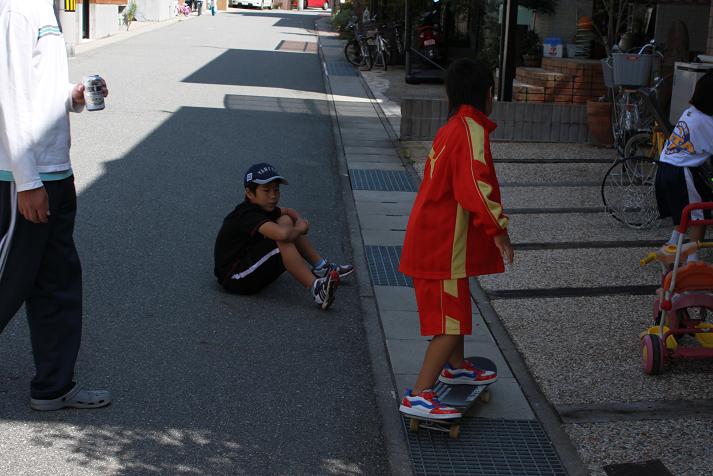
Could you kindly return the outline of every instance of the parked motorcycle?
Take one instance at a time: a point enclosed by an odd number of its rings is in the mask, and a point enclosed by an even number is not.
[[[442,41],[442,36],[439,24],[440,14],[440,2],[434,2],[434,9],[423,13],[419,18],[416,30],[418,42],[417,47],[422,53],[424,57],[433,62],[438,62],[441,58],[440,48]]]

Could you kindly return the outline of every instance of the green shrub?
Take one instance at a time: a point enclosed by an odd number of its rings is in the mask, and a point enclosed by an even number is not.
[[[349,22],[352,16],[354,15],[351,2],[348,2],[341,5],[338,11],[333,16],[331,21],[334,28],[338,31],[343,31],[345,27]]]

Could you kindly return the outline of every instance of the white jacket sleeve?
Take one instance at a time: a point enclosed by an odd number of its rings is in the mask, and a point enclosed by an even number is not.
[[[35,153],[33,146],[34,142],[32,122],[32,106],[31,96],[34,40],[38,34],[26,17],[10,11],[5,25],[0,25],[0,30],[5,37],[7,48],[5,62],[0,65],[0,110],[4,127],[0,133],[4,135],[3,140],[7,144],[11,168],[18,192],[43,187],[37,168]]]

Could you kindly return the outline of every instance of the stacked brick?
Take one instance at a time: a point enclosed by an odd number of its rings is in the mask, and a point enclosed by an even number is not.
[[[521,67],[516,69],[516,82],[513,88],[513,96],[516,101],[529,102],[551,102],[563,104],[582,104],[591,99],[595,99],[606,94],[606,90],[599,61],[591,60],[556,58],[543,58],[542,68],[533,68]]]

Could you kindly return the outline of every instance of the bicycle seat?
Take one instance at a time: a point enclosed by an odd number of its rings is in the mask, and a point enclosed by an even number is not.
[[[686,291],[690,291],[713,290],[713,265],[702,262],[691,262],[679,268],[677,272],[675,287],[673,292],[678,293]],[[663,288],[668,289],[671,283],[673,272],[671,271],[666,276],[664,280]]]

